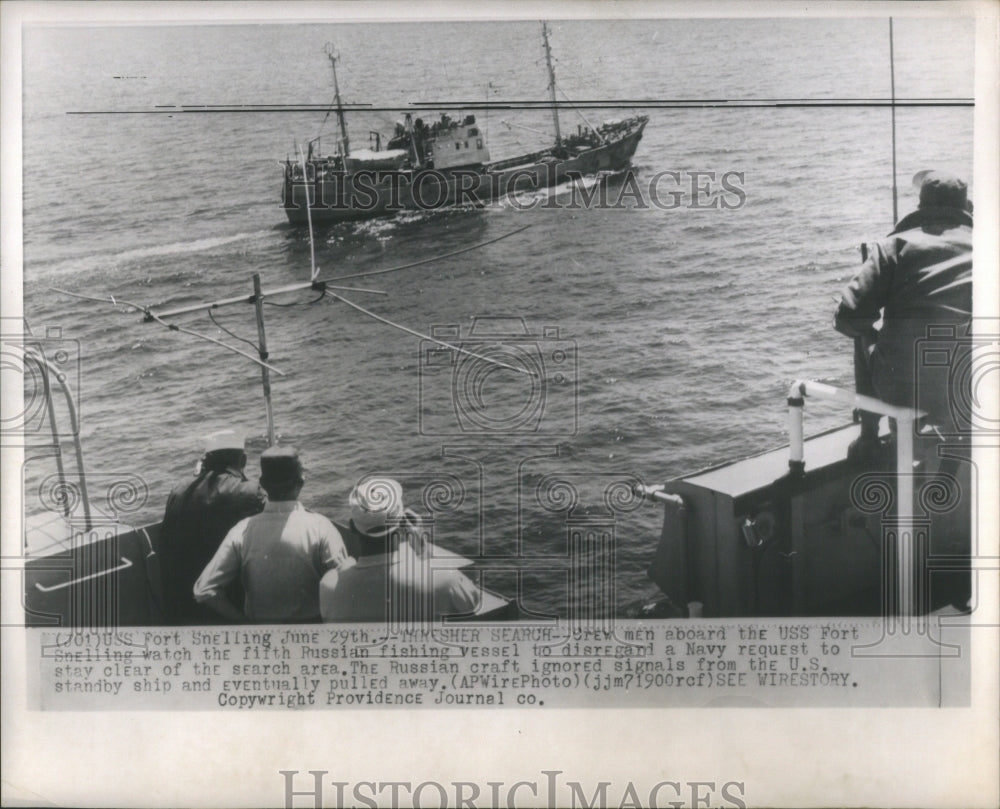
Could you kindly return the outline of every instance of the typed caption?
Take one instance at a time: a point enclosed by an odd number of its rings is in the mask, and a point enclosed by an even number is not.
[[[939,702],[941,677],[959,685],[968,679],[967,647],[929,644],[920,656],[899,656],[886,647],[885,627],[879,620],[815,620],[762,623],[704,620],[677,622],[623,622],[610,630],[553,626],[493,625],[403,626],[390,631],[383,625],[163,628],[124,628],[106,631],[49,629],[29,631],[29,657],[38,672],[34,707],[46,710],[137,710],[196,709],[235,710],[417,708],[683,707],[726,704],[855,706]]]

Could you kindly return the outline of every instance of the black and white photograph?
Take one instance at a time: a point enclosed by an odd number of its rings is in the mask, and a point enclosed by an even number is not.
[[[14,806],[992,806],[998,799],[997,425],[1000,421],[997,156],[998,6],[988,2],[821,4],[544,3],[412,6],[401,3],[7,3],[2,4],[3,804]]]

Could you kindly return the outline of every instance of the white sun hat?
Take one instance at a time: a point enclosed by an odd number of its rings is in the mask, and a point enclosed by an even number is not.
[[[362,534],[379,537],[384,536],[390,527],[398,524],[405,514],[402,487],[396,480],[386,477],[371,477],[363,480],[352,491],[349,497],[349,503],[351,510],[351,520],[356,530]]]

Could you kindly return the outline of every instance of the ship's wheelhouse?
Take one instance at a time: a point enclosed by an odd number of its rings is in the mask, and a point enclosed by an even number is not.
[[[437,133],[430,145],[434,167],[438,169],[447,169],[486,164],[490,161],[490,155],[483,134],[472,118],[472,125],[464,123]]]

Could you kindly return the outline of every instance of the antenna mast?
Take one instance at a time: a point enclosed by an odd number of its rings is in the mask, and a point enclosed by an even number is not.
[[[336,65],[340,57],[336,53],[333,44],[327,42],[326,51],[332,67],[335,95],[336,110],[341,136],[343,155],[346,159],[349,153],[349,142],[345,116],[339,90],[339,86],[336,69]]]
[[[269,371],[284,375],[282,371],[269,364],[263,306],[265,297],[310,289],[321,293],[314,303],[326,295],[375,320],[463,355],[522,374],[535,375],[530,370],[512,365],[421,333],[376,314],[332,291],[360,292],[382,295],[387,293],[377,290],[334,286],[318,278],[318,269],[313,264],[310,281],[297,283],[268,290],[262,289],[259,272],[252,275],[253,294],[194,304],[158,313],[145,306],[111,296],[101,297],[52,288],[56,292],[76,298],[125,306],[143,313],[145,321],[154,321],[172,331],[177,331],[212,343],[248,359],[260,366],[265,406],[268,446],[274,446],[276,439]],[[254,304],[258,338],[257,344],[238,336],[213,320],[216,326],[234,338],[250,343],[257,351],[257,356],[227,344],[216,338],[169,322],[165,319],[199,311],[208,311],[210,317],[213,309],[239,303],[250,303]],[[356,277],[394,272],[470,251],[515,235],[531,226],[527,225],[484,242],[457,250],[445,255],[427,259],[396,267],[355,274],[347,277]]]
[[[898,220],[898,205],[896,151],[896,124],[894,62],[893,29],[893,18],[889,17],[889,26],[890,64],[891,94],[891,120],[892,142],[892,178],[893,226]]]
[[[548,35],[549,31],[546,23],[542,22],[542,31],[546,62],[549,76],[549,83],[548,88],[550,93],[556,140],[557,147],[561,141],[561,136],[556,97],[556,85],[554,69],[552,64],[550,47]]]

